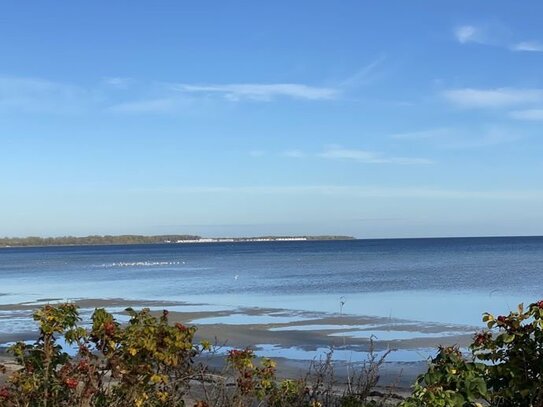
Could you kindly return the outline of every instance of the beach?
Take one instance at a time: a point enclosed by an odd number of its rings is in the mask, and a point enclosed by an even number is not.
[[[223,357],[229,349],[252,348],[259,357],[270,357],[278,362],[278,372],[281,377],[300,377],[306,373],[312,361],[325,360],[327,352],[332,352],[338,378],[345,377],[347,366],[357,366],[368,360],[370,350],[379,356],[390,350],[381,371],[382,375],[381,386],[394,385],[400,390],[407,390],[417,375],[424,371],[427,365],[424,359],[432,356],[430,351],[436,344],[464,346],[470,341],[472,332],[461,326],[417,323],[412,321],[377,317],[311,312],[299,312],[283,309],[241,307],[233,310],[214,310],[210,304],[192,304],[173,302],[145,301],[137,302],[120,299],[85,299],[75,301],[81,312],[83,326],[89,325],[89,316],[95,308],[103,307],[111,311],[120,322],[126,323],[128,318],[124,308],[131,307],[135,309],[150,308],[156,316],[161,316],[164,310],[169,310],[168,317],[171,322],[198,326],[196,341],[208,340],[214,345],[216,352],[212,359],[215,367],[220,370]],[[0,306],[0,313],[3,319],[16,318],[26,329],[0,335],[0,343],[9,343],[20,340],[31,341],[37,339],[37,332],[32,328],[31,313],[44,303],[55,304],[62,300],[50,298],[36,303],[13,304]],[[9,362],[10,358],[3,346],[2,351],[3,359]],[[68,353],[76,352],[67,348]]]

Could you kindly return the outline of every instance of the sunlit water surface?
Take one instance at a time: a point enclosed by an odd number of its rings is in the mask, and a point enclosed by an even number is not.
[[[456,332],[455,325],[480,326],[482,311],[505,313],[521,302],[527,303],[543,298],[543,237],[414,239],[311,242],[272,242],[209,244],[183,244],[30,248],[0,248],[0,304],[12,304],[46,299],[115,298],[143,300],[181,301],[196,304],[185,310],[234,310],[240,307],[255,307],[382,317],[451,324],[450,332]],[[237,315],[197,320],[199,324],[218,323],[238,323],[242,324],[292,322],[303,320],[297,315]],[[0,313],[0,332],[14,332],[28,329],[30,321],[24,315]],[[393,339],[408,337],[410,332],[379,331],[382,337]],[[261,346],[260,353],[273,354],[278,348],[271,345]],[[354,337],[365,337],[368,333],[363,330],[349,334]],[[301,352],[293,349],[294,356]]]

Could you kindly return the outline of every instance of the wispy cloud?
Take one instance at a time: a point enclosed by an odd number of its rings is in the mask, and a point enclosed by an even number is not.
[[[291,150],[287,150],[282,153],[282,156],[293,158],[302,158],[307,156],[308,155],[304,152],[298,149],[289,149]]]
[[[474,43],[477,44],[499,47],[518,52],[543,52],[543,44],[537,41],[515,41],[511,39],[513,36],[509,29],[498,23],[488,23],[483,25],[463,25],[455,27],[453,31],[455,37],[458,42],[462,44]]]
[[[257,186],[223,186],[219,187],[211,186],[183,186],[143,188],[130,189],[127,193],[163,193],[192,195],[197,194],[223,194],[274,195],[340,195],[368,198],[386,198],[467,199],[508,200],[543,200],[543,191],[536,189],[499,190],[469,189],[449,189],[436,187],[414,186],[392,187],[349,185],[304,185],[272,186],[261,185]]]
[[[459,89],[446,90],[443,93],[444,98],[450,102],[458,106],[468,108],[498,108],[524,105],[543,101],[543,89],[507,88],[485,89],[463,88]]]
[[[501,128],[493,126],[483,126],[482,128],[474,129],[450,128],[440,128],[411,132],[395,134],[391,135],[390,138],[401,141],[423,143],[429,144],[437,148],[446,149],[468,149],[485,147],[518,141],[522,136],[514,129]]]
[[[539,42],[535,41],[527,41],[523,42],[520,42],[512,45],[511,49],[515,51],[536,52],[543,52],[543,44]]]
[[[339,95],[339,90],[334,88],[326,87],[311,86],[302,84],[291,83],[263,84],[214,84],[206,85],[178,84],[173,86],[173,89],[187,93],[207,95],[219,95],[228,100],[235,101],[247,100],[260,101],[269,101],[281,97],[306,100],[328,100],[337,98]]]
[[[485,35],[484,31],[480,28],[470,25],[465,25],[454,28],[454,34],[456,38],[461,44],[465,44],[471,42],[483,44],[486,44],[488,40]]]
[[[377,152],[368,150],[347,148],[337,145],[328,145],[320,152],[314,152],[304,151],[297,149],[292,149],[281,152],[280,156],[298,159],[301,158],[312,158],[332,160],[337,160],[352,161],[367,164],[387,164],[410,165],[421,165],[434,164],[433,160],[422,158],[404,157],[392,156]]]
[[[340,97],[341,93],[340,88],[311,86],[302,84],[289,83],[281,84],[215,84],[207,85],[187,84],[156,83],[151,87],[140,92],[148,95],[146,99],[144,95],[136,100],[122,102],[112,105],[108,110],[125,113],[168,113],[180,111],[193,105],[199,101],[210,100],[224,100],[232,102],[250,101],[255,102],[269,102],[280,99],[291,99],[305,101],[317,101],[332,100]]]
[[[366,150],[344,148],[340,146],[330,146],[323,151],[324,152],[318,154],[319,157],[330,159],[347,160],[356,161],[361,163],[374,164],[389,164],[412,165],[423,165],[431,164],[435,163],[431,160],[423,158],[401,157],[384,155],[384,154]]]
[[[100,98],[98,92],[93,92],[77,86],[34,78],[6,77],[0,77],[0,108],[4,109],[31,112],[62,113],[73,113],[81,111],[90,105],[97,102]]]
[[[509,113],[510,117],[518,120],[539,121],[543,121],[543,108],[538,108],[540,109],[530,109],[513,111]]]
[[[176,104],[176,100],[169,98],[162,98],[160,99],[154,99],[135,101],[120,103],[109,107],[109,110],[113,112],[124,113],[165,113],[173,111]]]
[[[349,87],[354,87],[362,84],[372,76],[382,61],[381,56],[345,82],[334,82],[329,86],[298,83],[233,83],[219,84],[169,83],[154,81],[139,81],[133,78],[120,76],[100,78],[94,85],[82,86],[36,78],[14,77],[0,76],[0,109],[18,111],[58,114],[93,111],[97,112],[136,113],[140,114],[175,113],[183,112],[199,103],[206,103],[220,100],[235,101],[267,102],[287,99],[306,102],[327,101],[339,99],[349,92]]]
[[[453,129],[449,128],[436,128],[430,129],[417,131],[400,133],[392,134],[390,138],[398,140],[414,141],[442,139],[443,138],[450,137],[454,133]]]
[[[386,59],[385,55],[379,55],[378,57],[362,68],[357,72],[349,77],[339,82],[338,87],[348,90],[354,88],[361,86],[367,85],[373,83],[375,80],[384,70],[380,69]]]
[[[335,81],[328,86],[297,83],[246,83],[204,84],[182,83],[172,84],[170,88],[181,93],[210,97],[217,96],[229,101],[262,101],[267,102],[282,98],[311,101],[324,101],[337,99],[354,88],[371,83],[379,73],[379,69],[385,60],[385,56],[382,54],[354,74],[343,80]]]
[[[129,87],[131,85],[135,83],[135,81],[133,78],[125,77],[106,77],[108,78],[104,78],[103,82],[107,85],[117,88],[121,89],[125,89]]]

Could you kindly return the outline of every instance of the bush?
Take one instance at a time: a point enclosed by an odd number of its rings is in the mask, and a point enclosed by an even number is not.
[[[75,304],[61,304],[56,306],[47,305],[34,313],[41,334],[35,344],[17,343],[10,348],[21,368],[9,377],[6,385],[0,388],[0,407],[173,407],[184,406],[187,400],[192,400],[195,407],[230,406],[243,407],[256,406],[283,407],[291,406],[308,407],[328,406],[349,407],[377,406],[383,404],[369,400],[372,387],[379,381],[378,369],[385,359],[373,357],[360,371],[354,371],[343,394],[335,386],[330,352],[325,361],[314,362],[307,377],[296,380],[277,380],[275,362],[265,358],[257,364],[252,349],[231,350],[226,357],[226,369],[222,375],[210,375],[205,366],[195,362],[196,358],[212,348],[208,342],[194,343],[196,328],[177,323],[170,325],[167,310],[157,319],[146,308],[139,312],[127,308],[131,320],[123,327],[104,309],[96,309],[92,316],[92,325],[89,330],[78,326],[80,318]],[[60,337],[78,350],[76,356],[70,357],[57,342]],[[192,387],[197,387],[196,396],[189,393]]]
[[[379,380],[378,369],[385,359],[370,356],[368,365],[353,373],[342,391],[335,381],[330,353],[324,361],[314,363],[307,376],[296,380],[277,380],[275,362],[264,358],[257,364],[254,352],[249,349],[230,351],[226,358],[226,371],[212,380],[205,367],[194,360],[212,347],[206,341],[196,345],[194,339],[196,328],[178,324],[170,325],[167,310],[157,319],[146,308],[138,312],[128,308],[130,321],[123,327],[105,309],[96,309],[92,316],[92,326],[89,330],[78,326],[80,318],[75,304],[61,304],[56,306],[47,305],[33,313],[41,332],[35,344],[16,343],[10,349],[21,368],[10,376],[6,384],[0,388],[0,406],[5,407],[173,407],[184,406],[192,386],[196,384],[201,390],[193,399],[196,407],[223,406],[315,407],[321,406],[356,407],[385,405],[372,399],[372,390]],[[521,304],[517,311],[496,317],[487,313],[482,317],[489,329],[475,334],[468,358],[456,347],[441,347],[425,374],[418,377],[411,396],[399,404],[404,407],[476,407],[480,406],[543,407],[543,300],[524,308]],[[57,342],[60,337],[77,349],[77,355],[71,358]]]
[[[413,395],[401,405],[405,407],[424,406],[480,406],[483,402],[491,406],[530,407],[543,407],[543,300],[530,305],[526,310],[520,305],[517,311],[496,317],[485,312],[482,320],[487,323],[488,330],[476,334],[470,347],[471,355],[467,361],[456,348],[442,348],[432,361],[427,373],[419,377],[414,387]]]
[[[7,385],[0,389],[1,406],[53,407],[100,406],[181,406],[190,378],[193,358],[209,345],[205,344],[198,346],[193,343],[195,328],[179,324],[169,325],[166,311],[161,318],[153,318],[147,308],[138,313],[128,308],[131,318],[127,327],[121,327],[105,309],[97,309],[92,316],[92,327],[89,331],[76,325],[80,320],[75,304],[64,304],[56,306],[48,305],[34,313],[34,318],[40,325],[40,336],[36,344],[30,345],[20,342],[10,348],[22,368],[10,377]],[[77,357],[71,359],[56,341],[59,335],[64,336],[67,343],[78,347]]]

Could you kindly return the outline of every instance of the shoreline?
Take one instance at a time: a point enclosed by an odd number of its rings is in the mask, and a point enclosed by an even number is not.
[[[121,324],[127,322],[125,308],[130,306],[136,309],[148,307],[155,316],[160,316],[163,308],[169,310],[168,318],[171,324],[178,322],[197,327],[195,341],[208,340],[225,350],[236,348],[252,347],[258,357],[270,357],[278,362],[280,376],[288,377],[295,373],[306,372],[311,361],[321,359],[330,348],[334,350],[333,359],[340,375],[348,363],[363,364],[368,358],[371,348],[377,354],[382,354],[390,349],[396,349],[390,353],[382,367],[382,385],[401,384],[401,388],[408,388],[419,374],[425,371],[427,366],[424,352],[437,349],[437,345],[467,345],[474,331],[471,327],[428,323],[380,317],[318,312],[305,312],[274,308],[244,307],[223,307],[200,303],[134,300],[113,298],[109,299],[81,299],[73,301],[80,309],[84,325],[94,308],[103,307],[111,311]],[[9,323],[9,315],[31,319],[32,311],[47,303],[58,303],[59,299],[48,298],[34,302],[0,305],[0,311],[3,315],[2,321]],[[18,332],[0,332],[0,344],[21,340],[36,340],[37,330],[26,329]],[[6,347],[1,347],[0,355],[6,357]]]
[[[242,243],[262,243],[277,242],[281,243],[296,242],[311,242],[354,241],[404,241],[427,240],[458,240],[497,239],[542,239],[543,235],[488,235],[484,236],[434,236],[412,237],[385,237],[363,238],[348,236],[342,236],[327,238],[325,237],[321,238],[308,235],[306,239],[296,239],[288,240],[284,239],[270,240],[256,240],[257,238],[208,238],[211,239],[217,239],[217,241],[207,241],[197,242],[188,240],[184,242],[137,242],[115,243],[84,243],[62,244],[30,245],[0,245],[0,250],[5,249],[36,248],[40,248],[85,247],[114,246],[143,246],[197,244],[219,244]],[[248,239],[246,240],[236,240],[238,239]]]
[[[27,248],[70,247],[88,247],[111,246],[136,246],[140,245],[144,246],[165,245],[174,245],[213,244],[250,243],[265,243],[276,242],[280,243],[295,242],[324,242],[361,240],[354,237],[348,236],[279,236],[275,237],[253,237],[231,238],[203,238],[191,240],[167,241],[145,242],[118,242],[110,243],[106,242],[88,243],[34,244],[22,244],[0,245],[0,249]],[[26,238],[19,238],[23,240]]]

